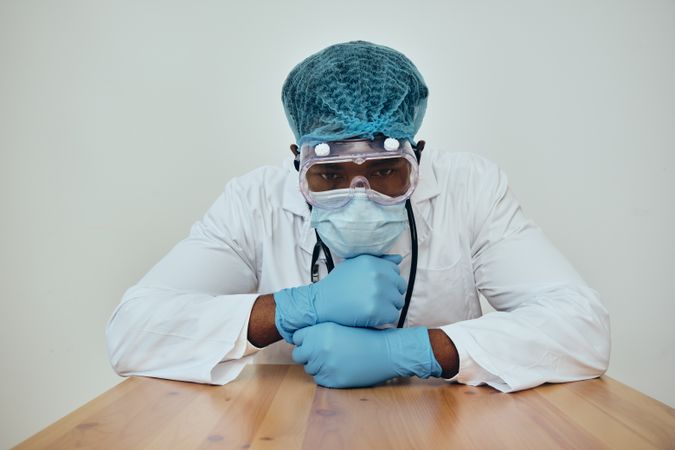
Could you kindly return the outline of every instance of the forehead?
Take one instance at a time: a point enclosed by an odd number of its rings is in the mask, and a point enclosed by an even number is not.
[[[319,163],[312,165],[309,169],[309,171],[352,171],[361,172],[359,171],[387,168],[396,168],[409,165],[409,163],[405,158],[397,157],[367,160],[360,163],[352,161]]]

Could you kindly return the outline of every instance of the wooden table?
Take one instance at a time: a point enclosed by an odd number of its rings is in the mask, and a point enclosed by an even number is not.
[[[430,448],[487,449],[494,448],[535,449],[564,448],[577,449],[608,448],[612,449],[675,448],[675,410],[608,377],[575,383],[553,384],[513,394],[502,394],[488,387],[470,387],[437,380],[403,379],[373,388],[338,390],[317,387],[300,366],[272,365],[249,365],[238,379],[224,386],[212,386],[137,377],[126,380],[22,443],[17,448],[208,449],[215,448],[246,449],[401,449]]]

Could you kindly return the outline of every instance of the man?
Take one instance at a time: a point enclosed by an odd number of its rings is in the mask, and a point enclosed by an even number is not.
[[[293,69],[283,85],[282,102],[296,142],[285,167],[263,167],[229,182],[214,204],[181,242],[125,294],[106,328],[110,358],[117,373],[216,384],[231,382],[248,362],[298,362],[320,385],[330,387],[370,386],[398,376],[439,377],[472,385],[487,384],[506,393],[549,382],[564,382],[600,376],[607,369],[610,347],[608,313],[598,298],[534,223],[524,216],[504,174],[494,163],[471,153],[438,153],[413,140],[425,113],[428,90],[420,73],[407,57],[390,48],[362,41],[335,44],[307,58]],[[482,316],[479,300],[480,291],[497,311]]]

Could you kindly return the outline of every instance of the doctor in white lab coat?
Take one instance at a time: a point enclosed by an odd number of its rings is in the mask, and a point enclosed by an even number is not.
[[[445,379],[472,385],[487,384],[503,392],[522,390],[548,382],[565,382],[597,377],[607,370],[610,348],[609,316],[603,303],[535,223],[525,216],[504,172],[494,163],[476,154],[441,151],[427,146],[420,161],[418,183],[410,199],[416,220],[419,249],[416,281],[404,327],[423,327],[429,330],[429,339]],[[236,378],[246,364],[258,362],[292,363],[293,344],[282,340],[268,317],[274,317],[274,292],[311,283],[310,264],[317,236],[310,223],[310,210],[299,188],[298,175],[291,155],[278,167],[265,166],[229,181],[211,207],[183,239],[122,297],[106,328],[110,361],[116,372],[123,376],[136,375],[223,385]],[[406,281],[410,270],[410,233],[402,232],[387,253],[402,255],[400,274]],[[482,293],[496,311],[483,315],[478,295]],[[320,278],[329,277],[323,253],[319,260]]]

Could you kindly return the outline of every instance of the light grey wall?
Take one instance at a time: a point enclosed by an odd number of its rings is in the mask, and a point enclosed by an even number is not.
[[[123,292],[182,237],[216,197],[228,179],[262,164],[276,164],[285,156],[292,138],[279,100],[281,85],[290,68],[307,55],[335,42],[362,38],[391,46],[409,55],[425,76],[431,91],[427,117],[419,136],[448,151],[468,150],[490,157],[504,167],[525,210],[542,227],[604,299],[611,310],[613,346],[610,375],[669,404],[675,405],[672,317],[675,299],[670,288],[674,271],[675,55],[675,3],[671,1],[391,1],[290,2],[60,1],[0,0],[0,353],[3,381],[0,385],[0,448],[15,444],[118,382],[106,360],[103,326]]]

